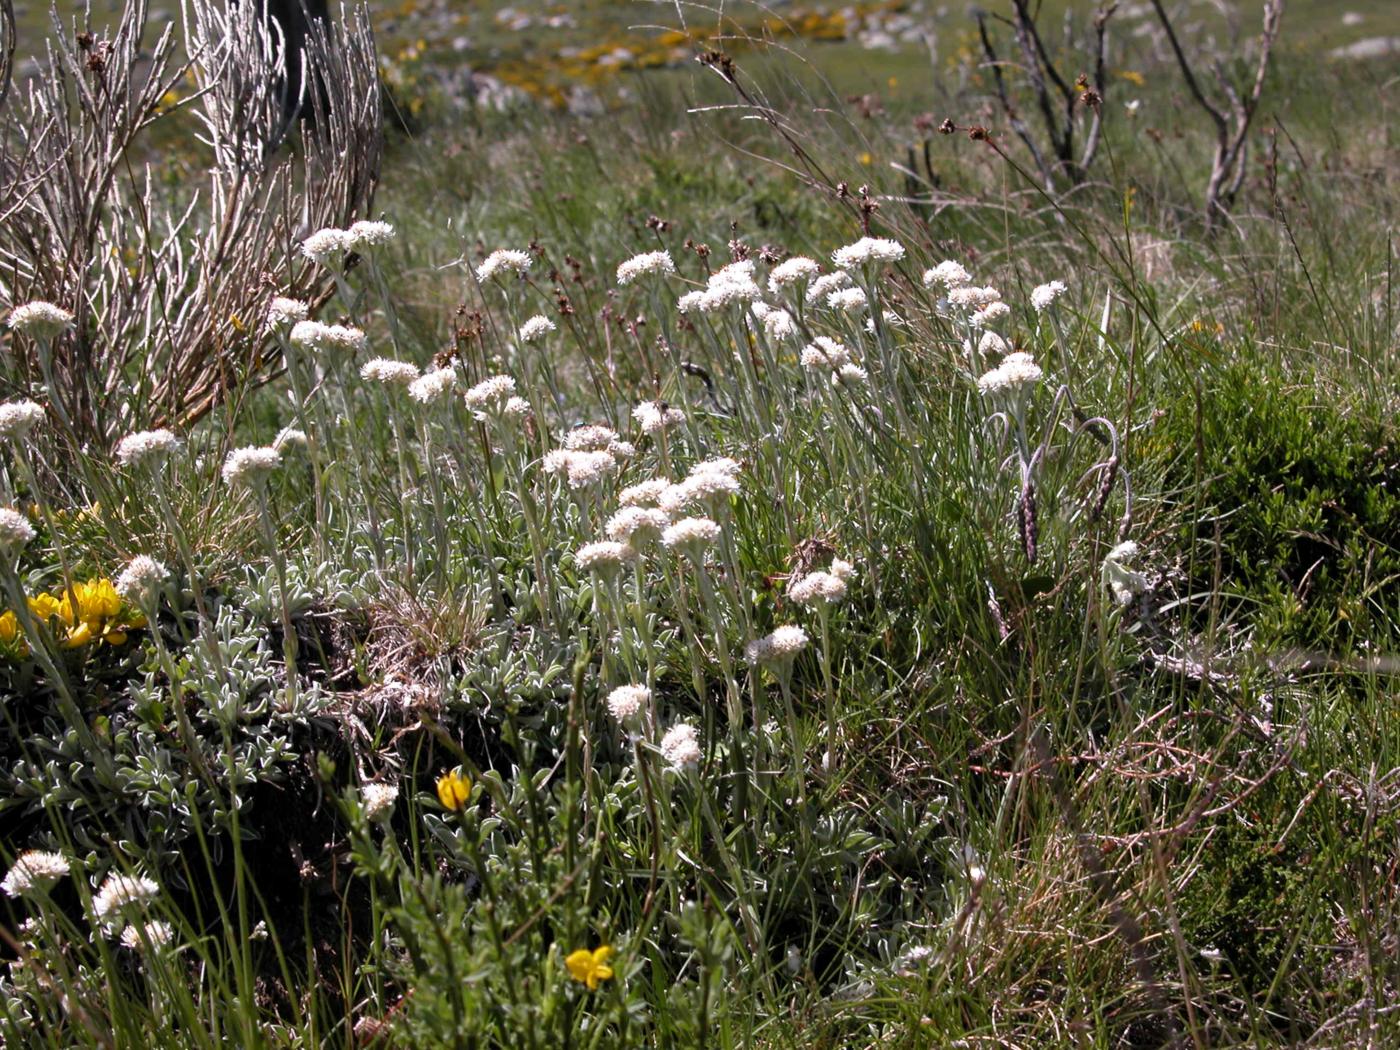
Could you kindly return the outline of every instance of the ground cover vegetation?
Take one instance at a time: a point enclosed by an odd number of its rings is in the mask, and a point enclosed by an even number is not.
[[[0,101],[0,851],[0,1030],[7,1045],[51,1047],[826,1046],[1388,1046],[1399,1039],[1400,721],[1394,715],[1400,563],[1395,355],[1393,78],[1385,62],[1327,58],[1318,5],[992,5],[982,14],[905,5],[796,11],[656,5],[619,24],[632,55],[666,47],[667,61],[596,63],[598,9],[494,12],[492,30],[577,59],[537,91],[503,76],[461,92],[461,47],[418,45],[418,11],[345,11],[309,40],[298,84],[254,6],[192,0],[171,24],[133,0],[109,23],[61,16]],[[1358,4],[1346,29],[1386,35],[1385,9]],[[0,0],[0,25],[38,31]]]

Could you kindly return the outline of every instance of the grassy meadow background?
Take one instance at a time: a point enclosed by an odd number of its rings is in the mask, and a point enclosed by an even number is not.
[[[167,415],[126,370],[113,372],[110,422],[84,442],[63,431],[37,364],[46,348],[4,327],[4,401],[32,397],[49,412],[31,438],[6,440],[5,487],[36,533],[5,565],[6,609],[77,579],[115,579],[138,553],[170,567],[160,592],[100,614],[101,643],[57,611],[31,637],[0,622],[0,851],[9,870],[27,849],[61,854],[69,870],[51,885],[0,900],[0,1034],[13,1046],[1377,1047],[1400,1045],[1400,628],[1400,436],[1396,427],[1400,292],[1395,281],[1400,50],[1364,58],[1338,50],[1400,35],[1400,10],[1383,0],[1290,0],[1229,218],[1207,224],[1201,206],[1214,141],[1145,5],[1123,3],[1111,19],[1100,151],[1084,180],[1045,188],[998,102],[971,13],[961,5],[433,4],[374,7],[386,129],[371,218],[393,224],[393,240],[327,264],[302,257],[303,226],[226,323],[229,350],[213,410]],[[162,207],[186,208],[214,165],[182,81],[128,154]],[[694,481],[666,520],[713,518],[716,536],[591,554],[633,486],[655,477]],[[1260,4],[1173,4],[1202,78],[1251,76]],[[863,304],[849,314],[770,278],[792,256],[834,269],[832,252],[865,236],[898,242],[900,254],[849,267]],[[366,346],[330,353],[265,324],[270,298],[302,288],[317,320],[363,331]],[[1065,80],[1090,69],[1087,4],[1036,7]],[[999,290],[1007,315],[980,328],[927,271],[948,259]],[[380,356],[452,373],[443,401],[361,376]],[[120,437],[162,426],[183,443],[163,474],[113,458]],[[751,265],[737,305],[678,308],[728,264]],[[232,449],[278,448],[281,462],[264,484],[226,481]],[[18,68],[41,49],[48,21],[28,3],[19,14]],[[984,383],[994,360],[1033,354],[1037,379]],[[620,263],[662,250],[677,272],[621,280]],[[806,631],[794,660],[752,646],[784,625]],[[1018,115],[1043,135],[1027,77],[1005,70]],[[840,577],[839,600],[802,600],[797,585],[813,573]],[[10,271],[3,313],[48,287]],[[615,689],[645,685],[643,713],[619,717]],[[860,376],[804,351],[836,340]],[[154,883],[106,907],[115,873]],[[518,406],[479,383],[511,376]],[[653,428],[633,411],[679,412]],[[753,314],[757,294],[788,321]],[[692,727],[697,754],[667,732]],[[92,4],[94,28],[121,8]]]

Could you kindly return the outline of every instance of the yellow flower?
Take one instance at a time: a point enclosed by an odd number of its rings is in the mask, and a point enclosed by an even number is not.
[[[7,611],[0,615],[0,651],[10,656],[26,656],[28,652],[28,646],[22,635],[16,615],[13,611]]]
[[[447,809],[454,812],[462,809],[466,804],[470,795],[471,785],[469,780],[461,776],[459,772],[455,770],[441,776],[437,782],[437,794],[442,805]]]
[[[613,948],[607,945],[603,945],[591,951],[582,947],[568,955],[564,961],[573,979],[585,984],[590,991],[596,990],[601,982],[613,978],[614,971],[607,961],[615,954]]]
[[[63,604],[52,594],[44,593],[27,597],[26,601],[35,620],[42,624],[47,625],[52,618],[62,616]]]

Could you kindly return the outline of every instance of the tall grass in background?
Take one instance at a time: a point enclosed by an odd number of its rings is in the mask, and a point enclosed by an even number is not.
[[[8,916],[0,1017],[7,1043],[39,1046],[850,1045],[1381,1046],[1394,1038],[1397,723],[1390,708],[1396,594],[1389,145],[1366,137],[1369,115],[1339,106],[1370,77],[1289,56],[1233,220],[1207,232],[1196,203],[1210,165],[1190,126],[1172,124],[1173,87],[1150,71],[1138,110],[1109,93],[1094,175],[1072,193],[1051,198],[974,84],[868,117],[805,64],[711,55],[701,78],[643,81],[628,108],[587,121],[525,108],[391,143],[379,213],[300,231],[280,264],[326,294],[270,279],[240,321],[271,368],[225,387],[221,411],[173,432],[128,428],[81,452],[65,435],[47,383],[12,376],[0,417],[11,515],[0,514],[8,620],[2,619]],[[12,300],[4,336],[12,363],[69,350],[91,328]],[[28,465],[38,452],[80,465],[63,490]]]

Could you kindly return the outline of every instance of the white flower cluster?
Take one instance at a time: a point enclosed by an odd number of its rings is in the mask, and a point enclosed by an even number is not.
[[[93,898],[95,912],[99,920],[108,921],[117,919],[128,909],[141,907],[159,895],[159,886],[152,880],[143,876],[132,876],[121,874],[110,874]]]
[[[473,386],[464,395],[464,404],[480,419],[500,419],[528,412],[528,403],[515,395],[516,385],[514,378],[508,375],[495,375]]]
[[[809,638],[804,629],[796,625],[785,625],[777,628],[767,636],[749,642],[745,649],[746,658],[751,665],[766,665],[778,667],[791,663],[796,657],[809,643]]]
[[[370,822],[386,818],[390,815],[400,791],[396,785],[381,783],[372,783],[364,786],[361,793],[363,813]]]
[[[635,725],[651,700],[651,690],[644,686],[636,685],[624,685],[611,691],[606,702],[610,714],[617,721],[625,725]]]
[[[692,507],[699,506],[713,513],[727,508],[731,497],[737,495],[740,490],[738,475],[740,467],[736,461],[726,458],[718,458],[697,463],[682,482],[671,485],[660,494],[657,500],[660,507],[671,515],[676,515]]]
[[[156,430],[133,433],[123,438],[116,447],[115,454],[119,464],[132,467],[149,466],[157,467],[162,465],[181,450],[181,442],[170,430],[162,428]]]
[[[34,528],[26,517],[18,511],[7,508],[0,508],[0,552],[12,556],[20,552],[36,535]]]
[[[329,266],[345,253],[355,251],[365,251],[386,245],[392,241],[395,235],[395,228],[386,222],[361,220],[354,223],[347,229],[329,227],[318,230],[304,239],[301,245],[301,252],[305,257],[322,265]]]
[[[309,320],[298,321],[292,328],[289,337],[292,344],[300,348],[315,351],[353,354],[365,350],[368,344],[364,332],[351,326],[331,325]]]
[[[523,343],[533,343],[556,331],[556,327],[550,319],[542,315],[535,315],[526,320],[521,326],[518,332],[518,338]]]
[[[52,303],[39,300],[14,307],[8,316],[7,323],[10,328],[39,340],[49,341],[63,332],[73,321],[73,314],[66,310]]]
[[[309,315],[309,307],[305,302],[287,297],[275,297],[270,302],[267,313],[267,326],[274,331],[279,331],[306,320]]]
[[[662,543],[668,549],[698,560],[703,558],[704,554],[719,538],[721,529],[712,519],[690,517],[682,519],[667,527],[662,534]]]
[[[623,506],[606,522],[605,531],[611,540],[630,544],[636,547],[657,541],[671,520],[666,511],[653,507]]]
[[[809,281],[816,277],[820,271],[818,263],[810,258],[801,256],[795,256],[774,267],[769,273],[769,287],[774,293],[778,293],[787,286]]]
[[[281,453],[289,449],[309,447],[310,438],[303,430],[288,426],[279,431],[273,442],[272,447]]]
[[[638,507],[657,506],[661,497],[672,484],[667,478],[653,478],[624,488],[618,495],[618,503],[624,507]]]
[[[905,251],[902,245],[889,239],[864,236],[855,242],[835,250],[832,257],[835,264],[840,270],[849,270],[861,267],[869,263],[885,263],[896,262],[904,257]]]
[[[360,377],[366,381],[378,382],[387,386],[407,387],[421,376],[418,367],[410,363],[387,358],[375,358],[365,363],[360,370]]]
[[[0,884],[0,888],[10,897],[19,897],[37,892],[42,893],[70,872],[69,860],[57,853],[32,850],[19,855]]]
[[[438,403],[448,398],[456,387],[457,377],[455,370],[450,367],[436,368],[421,375],[407,385],[408,396],[420,404],[427,405]]]
[[[660,742],[659,749],[664,759],[678,772],[689,773],[697,769],[703,756],[695,727],[688,723],[678,723],[670,728]]]
[[[754,280],[754,264],[752,260],[742,260],[729,264],[709,276],[705,290],[692,291],[680,297],[676,306],[681,313],[699,312],[706,313],[716,312],[737,303],[752,302],[761,298],[761,290]]]
[[[970,284],[971,276],[968,270],[960,264],[952,260],[946,260],[923,273],[923,282],[926,287],[931,287],[937,284],[949,290],[961,287]]]
[[[824,275],[811,282],[807,288],[805,298],[810,305],[829,301],[830,296],[837,291],[850,285],[851,279],[848,273],[844,271],[837,271],[830,274]]]
[[[1062,281],[1054,280],[1049,283],[1037,286],[1031,294],[1031,301],[1034,308],[1037,312],[1042,312],[1049,308],[1053,303],[1067,291],[1066,285]]]
[[[619,570],[624,566],[637,560],[638,553],[630,544],[611,540],[604,540],[586,544],[575,553],[575,562],[581,570],[605,575],[609,575]]]
[[[17,440],[23,437],[35,426],[44,421],[45,413],[41,406],[29,399],[0,404],[0,437],[10,440]]]
[[[633,419],[638,423],[644,434],[653,435],[684,422],[685,418],[683,411],[658,401],[646,401],[635,406],[632,412]]]
[[[483,283],[496,277],[511,273],[523,274],[531,268],[533,260],[528,252],[511,249],[499,249],[489,254],[475,271],[476,280]]]
[[[616,275],[619,284],[626,285],[643,276],[653,274],[672,275],[676,272],[674,262],[667,251],[662,250],[640,254],[628,259],[617,267]]]
[[[544,456],[543,468],[546,473],[564,475],[570,488],[576,490],[600,484],[608,477],[616,473],[618,468],[617,459],[610,450],[573,450],[565,448],[552,450]]]
[[[978,379],[978,389],[983,394],[989,396],[1005,392],[1014,394],[1039,381],[1043,375],[1043,371],[1030,354],[1023,352],[1016,352],[1008,355],[998,367],[987,372]]]
[[[765,303],[755,301],[751,311],[759,321],[766,335],[772,340],[780,341],[798,334],[798,327],[791,314],[784,309],[772,307]]]
[[[231,485],[243,485],[249,488],[255,489],[266,483],[269,476],[281,465],[281,455],[275,448],[267,447],[247,446],[231,451],[222,466],[222,476],[225,482]]]
[[[147,555],[138,555],[130,561],[114,582],[115,589],[120,596],[139,606],[143,606],[149,597],[160,589],[169,578],[170,574],[166,566]]]
[[[844,600],[847,594],[848,583],[856,574],[855,568],[850,562],[837,558],[832,561],[829,570],[812,572],[789,581],[788,597],[797,604],[811,606],[836,604]]]
[[[826,298],[827,307],[845,313],[854,313],[863,310],[868,304],[866,293],[861,288],[846,288],[834,290]]]
[[[850,352],[844,345],[833,339],[825,336],[816,336],[811,344],[804,348],[800,356],[800,364],[809,370],[820,372],[836,372],[851,361]]]
[[[155,920],[147,922],[129,925],[123,930],[119,940],[122,946],[134,951],[142,952],[148,949],[158,950],[167,947],[174,941],[175,931],[169,923],[161,920]]]

